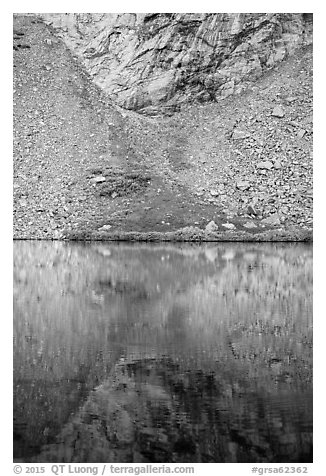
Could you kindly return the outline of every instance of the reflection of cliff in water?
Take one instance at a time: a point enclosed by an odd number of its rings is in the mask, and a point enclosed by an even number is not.
[[[310,394],[295,393],[294,407],[282,392],[272,395],[257,382],[253,385],[249,384],[245,377],[225,370],[223,365],[218,365],[215,372],[206,373],[202,371],[182,370],[181,366],[167,359],[145,359],[117,365],[112,377],[92,392],[81,409],[65,426],[54,443],[44,447],[36,462],[122,462],[219,462],[310,461],[312,441],[310,431],[300,417],[308,411]]]
[[[14,371],[15,457],[25,460],[56,461],[57,456],[63,461],[183,461],[307,461],[311,454],[312,276],[311,246],[282,244],[142,245],[86,244],[19,242],[14,247]]]

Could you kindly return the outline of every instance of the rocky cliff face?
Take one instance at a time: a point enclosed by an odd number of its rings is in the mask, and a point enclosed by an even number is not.
[[[127,14],[45,13],[40,16],[54,28],[55,32],[82,61],[95,82],[120,106],[149,114],[158,110],[173,111],[178,110],[182,104],[195,101],[203,102],[214,101],[239,93],[251,87],[264,72],[290,55],[299,47],[312,43],[312,14],[270,13],[266,14],[232,13],[213,13],[187,14],[167,13]]]

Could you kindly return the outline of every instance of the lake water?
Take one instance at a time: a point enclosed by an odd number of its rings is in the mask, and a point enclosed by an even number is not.
[[[31,462],[312,462],[312,246],[305,244],[272,243],[266,244],[217,243],[205,244],[139,244],[36,242],[14,242],[14,460]]]

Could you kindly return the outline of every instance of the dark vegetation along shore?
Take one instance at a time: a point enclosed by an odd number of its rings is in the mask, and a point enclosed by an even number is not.
[[[117,106],[111,96],[96,85],[83,63],[56,33],[55,29],[36,16],[15,15],[14,23],[14,239],[144,240],[245,241],[310,241],[312,235],[312,45],[304,45],[267,70],[248,88],[241,93],[218,100],[185,104],[175,112],[146,115]]]

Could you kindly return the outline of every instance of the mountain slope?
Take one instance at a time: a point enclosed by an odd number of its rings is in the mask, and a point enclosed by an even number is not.
[[[150,115],[161,110],[174,112],[186,103],[214,101],[251,89],[257,79],[268,70],[293,53],[295,49],[312,44],[312,14],[288,13],[139,13],[121,14],[105,13],[101,14],[81,13],[46,13],[40,15],[74,52],[85,66],[94,81],[120,106]]]
[[[218,103],[185,107],[173,116],[149,118],[117,107],[92,81],[77,59],[43,22],[32,16],[17,16],[14,20],[14,238],[94,238],[101,239],[131,236],[135,238],[266,239],[281,237],[288,239],[306,239],[312,227],[312,47],[302,49],[258,80],[252,91],[228,98]],[[212,219],[218,227],[217,233],[206,234],[202,231]]]

